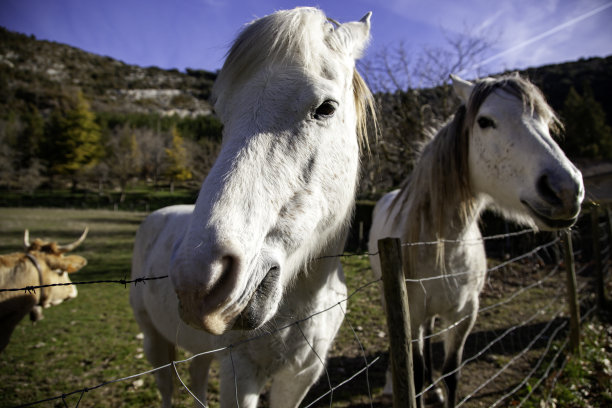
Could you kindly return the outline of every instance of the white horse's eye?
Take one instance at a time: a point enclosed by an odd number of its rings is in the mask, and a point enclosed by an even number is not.
[[[481,116],[483,117],[479,117],[477,121],[478,124],[481,129],[492,128],[496,128],[495,122],[491,119],[487,117]]]
[[[317,107],[314,113],[315,120],[316,119],[324,119],[329,118],[333,116],[336,110],[336,102],[335,102],[331,100],[326,100],[326,101],[322,103],[319,107]]]

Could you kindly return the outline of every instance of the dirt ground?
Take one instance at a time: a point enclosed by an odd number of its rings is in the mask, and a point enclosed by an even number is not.
[[[470,361],[462,368],[458,399],[464,407],[515,406],[526,393],[528,387],[520,384],[538,363],[545,350],[554,331],[562,325],[554,339],[564,341],[568,334],[568,321],[565,273],[563,267],[555,268],[536,257],[507,266],[490,274],[481,296],[481,309],[494,305],[517,293],[516,298],[497,307],[481,312],[465,346],[464,361]],[[369,362],[379,358],[367,371],[367,376],[363,373],[345,385],[334,390],[331,400],[334,407],[392,407],[392,399],[382,394],[388,357],[384,322],[370,327],[353,327],[355,334],[348,333],[358,339],[365,351],[365,357]],[[339,384],[365,367],[364,352],[357,340],[340,342],[344,346],[335,346],[329,356],[328,370],[332,385]],[[304,400],[304,407],[329,391],[328,376],[324,375]],[[587,298],[583,308],[593,301],[593,291],[588,285],[592,277],[583,275],[578,278],[583,298]],[[439,337],[433,344],[433,355],[436,373],[435,379],[439,376],[444,352]],[[556,352],[553,346],[537,372],[543,372],[549,360]],[[328,395],[311,406],[331,406]],[[531,289],[524,291],[520,289],[533,284]],[[500,341],[493,341],[507,331]],[[534,375],[531,383],[538,379],[539,375]],[[543,383],[542,388],[548,387],[549,381]],[[512,391],[517,387],[521,389],[517,394]],[[349,312],[346,319],[352,319]]]

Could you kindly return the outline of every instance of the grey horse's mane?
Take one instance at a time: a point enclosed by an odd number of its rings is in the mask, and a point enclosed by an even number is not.
[[[392,203],[392,207],[401,206],[401,210],[395,212],[398,217],[408,217],[404,224],[409,227],[404,233],[403,242],[417,242],[423,239],[425,230],[432,240],[439,240],[437,255],[438,265],[443,266],[444,231],[464,226],[475,216],[478,209],[470,186],[468,162],[469,144],[469,131],[473,127],[478,111],[488,96],[497,90],[503,91],[520,99],[523,103],[524,109],[543,117],[549,124],[552,134],[562,129],[562,124],[547,103],[539,89],[528,80],[515,74],[494,78],[487,78],[477,81],[467,104],[462,104],[446,124],[433,136],[429,135],[430,140],[424,143],[416,161],[413,172],[402,183],[400,192]],[[456,210],[452,219],[445,219],[444,215],[449,205],[454,205]]]

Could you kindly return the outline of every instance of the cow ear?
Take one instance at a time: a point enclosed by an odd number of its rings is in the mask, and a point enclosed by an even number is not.
[[[70,256],[58,257],[52,260],[48,260],[49,267],[52,269],[60,269],[68,273],[72,273],[77,271],[84,267],[87,263],[86,259],[80,256],[76,255],[68,255]]]

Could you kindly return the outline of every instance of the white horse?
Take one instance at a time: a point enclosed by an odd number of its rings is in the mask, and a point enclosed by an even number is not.
[[[387,237],[401,238],[403,260],[407,273],[407,286],[413,339],[419,339],[418,347],[414,347],[415,386],[418,393],[424,386],[424,334],[427,323],[438,317],[446,331],[444,339],[445,356],[443,374],[451,373],[460,366],[464,343],[476,319],[479,303],[478,296],[483,286],[486,270],[486,255],[477,223],[483,208],[493,207],[507,218],[536,229],[550,230],[569,227],[576,221],[584,195],[582,176],[553,140],[550,133],[562,126],[537,88],[525,79],[513,75],[496,79],[488,78],[472,83],[453,77],[453,86],[462,103],[452,119],[425,145],[412,173],[399,189],[386,194],[376,205],[369,237],[369,251],[372,255],[378,251],[378,240]],[[455,372],[445,377],[448,405],[454,407],[459,374]],[[372,267],[376,277],[381,276],[379,256],[370,256]],[[385,393],[390,393],[392,385],[388,371]],[[409,245],[413,243],[436,241],[436,245]],[[413,281],[442,275],[444,279]]]
[[[358,22],[338,24],[313,7],[272,13],[247,25],[234,42],[214,87],[215,109],[224,125],[222,150],[200,190],[195,206],[174,206],[156,211],[143,222],[136,236],[131,277],[153,277],[169,274],[171,279],[150,281],[131,290],[130,302],[142,331],[146,356],[155,367],[173,362],[175,345],[195,353],[231,346],[222,351],[195,357],[190,368],[192,390],[200,401],[205,401],[208,368],[213,357],[220,359],[220,406],[255,407],[266,382],[272,382],[268,399],[272,407],[296,407],[323,370],[323,361],[344,317],[339,307],[308,319],[304,319],[347,298],[345,280],[338,258],[320,258],[341,252],[354,203],[358,174],[360,143],[365,143],[366,114],[373,106],[370,92],[355,68],[355,61],[368,45],[370,26],[370,12]],[[155,372],[164,407],[170,406],[174,375],[171,367]],[[259,335],[258,340],[242,341]]]

